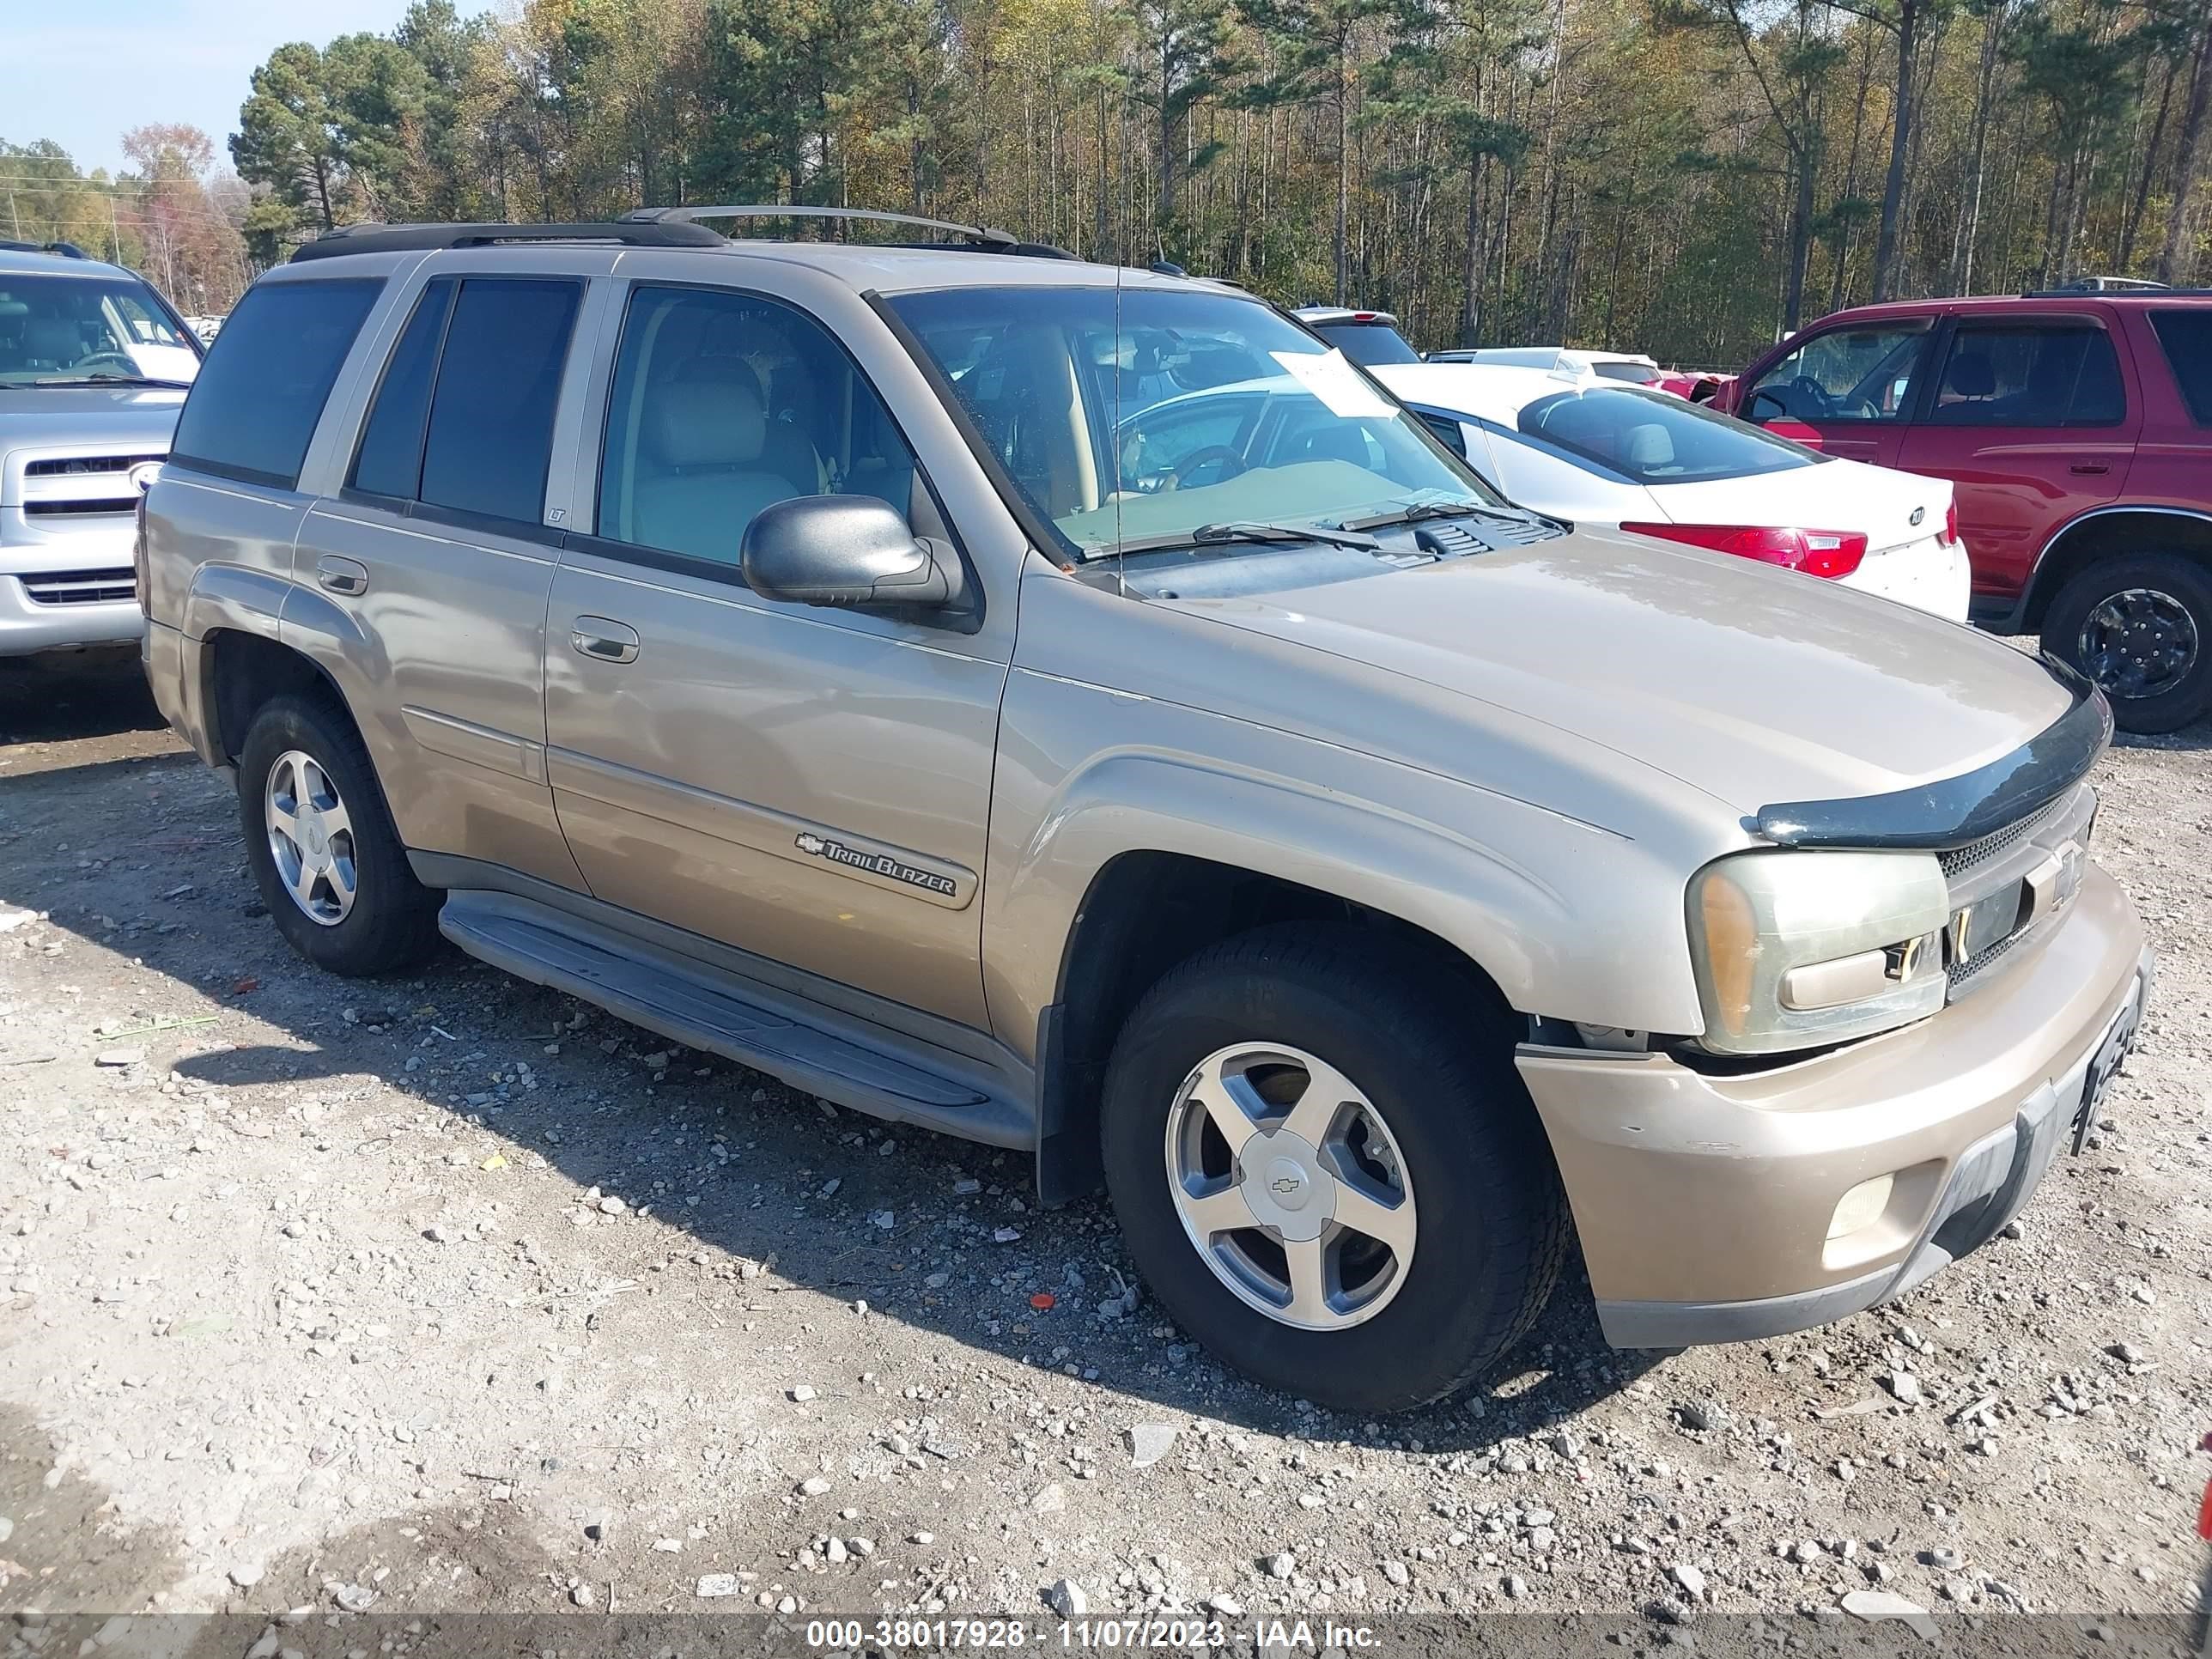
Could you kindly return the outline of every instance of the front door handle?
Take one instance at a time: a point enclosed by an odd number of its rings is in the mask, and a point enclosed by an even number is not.
[[[572,649],[580,655],[598,662],[628,663],[637,659],[641,641],[637,632],[625,624],[603,617],[586,615],[577,617],[572,624],[569,638]]]
[[[350,559],[325,555],[318,559],[316,569],[317,581],[326,590],[346,596],[354,596],[365,592],[368,584],[368,574],[364,566]]]
[[[2071,465],[2069,470],[2072,474],[2088,476],[2101,476],[2108,473],[2110,470],[2109,464],[2099,462],[2081,462]]]

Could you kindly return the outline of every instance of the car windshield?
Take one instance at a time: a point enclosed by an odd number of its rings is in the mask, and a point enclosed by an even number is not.
[[[1567,391],[1538,399],[1522,409],[1516,420],[1520,433],[1633,482],[1650,485],[1722,480],[1787,471],[1816,464],[1826,458],[1814,451],[1709,409],[1667,394],[1620,385]]]
[[[1324,340],[1340,349],[1354,362],[1365,366],[1410,364],[1422,360],[1393,326],[1381,322],[1356,322],[1315,323],[1308,325]]]
[[[982,439],[1035,509],[1085,559],[1133,549],[1243,539],[1219,533],[1226,527],[1333,529],[1346,522],[1462,510],[1506,510],[1500,500],[1345,357],[1255,300],[1190,289],[1081,288],[945,289],[898,296],[889,302],[951,385]]]
[[[132,278],[0,271],[0,386],[100,384],[105,382],[189,384],[201,361],[196,342],[149,288]]]

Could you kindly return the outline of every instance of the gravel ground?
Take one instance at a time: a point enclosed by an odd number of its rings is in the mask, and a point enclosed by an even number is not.
[[[2008,1237],[1899,1303],[1790,1340],[1661,1357],[1605,1347],[1582,1286],[1565,1289],[1533,1340],[1467,1400],[1381,1423],[1315,1410],[1230,1377],[1142,1295],[1102,1201],[1040,1213],[1022,1159],[850,1115],[453,955],[409,981],[349,984],[313,971],[286,950],[254,897],[230,794],[163,732],[133,674],[36,672],[0,684],[0,1609],[65,1613],[203,1612],[331,1613],[776,1609],[786,1614],[1135,1613],[1164,1608],[1365,1620],[1501,1610],[1607,1614],[1626,1644],[1753,1613],[1768,1638],[1836,1626],[1847,1594],[1881,1590],[1939,1614],[2170,1615],[2195,1595],[2198,1437],[2212,1425],[2212,1068],[2205,920],[2212,907],[2212,809],[2201,733],[2117,750],[2103,763],[2097,854],[2134,895],[2163,957],[2145,1032],[2085,1156],[2062,1164]]]

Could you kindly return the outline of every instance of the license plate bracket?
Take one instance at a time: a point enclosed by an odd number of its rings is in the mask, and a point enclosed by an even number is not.
[[[2140,1021],[2143,999],[2143,981],[2138,977],[2126,1005],[2123,1007],[2093,1053],[2085,1071],[2081,1100],[2073,1119],[2072,1156],[2081,1154],[2102,1100],[2131,1047]]]

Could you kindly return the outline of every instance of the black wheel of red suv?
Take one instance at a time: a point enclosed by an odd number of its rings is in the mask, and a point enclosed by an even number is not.
[[[1566,1208],[1534,1109],[1513,1066],[1510,1017],[1451,975],[1429,972],[1348,927],[1298,924],[1261,929],[1200,952],[1156,984],[1125,1024],[1109,1063],[1101,1118],[1106,1180],[1131,1252],[1152,1291],[1185,1330],[1255,1381],[1334,1408],[1374,1412],[1404,1410],[1451,1394],[1471,1382],[1529,1330],[1554,1286],[1567,1243]]]
[[[2069,579],[2050,605],[2041,628],[2044,647],[2100,684],[2111,701],[2116,724],[2124,731],[2146,734],[2173,732],[2212,711],[2212,579],[2197,562],[2177,553],[2148,552],[2102,559]]]
[[[291,945],[309,961],[336,974],[359,977],[395,971],[420,960],[435,943],[439,895],[416,881],[394,829],[368,752],[350,720],[326,698],[287,695],[273,699],[258,711],[238,757],[238,788],[248,858],[270,915]]]

